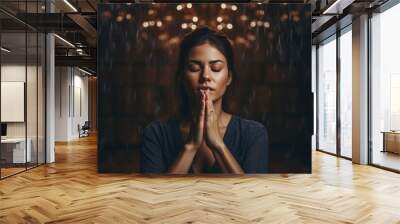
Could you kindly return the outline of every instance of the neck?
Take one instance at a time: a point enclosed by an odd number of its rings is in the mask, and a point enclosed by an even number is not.
[[[213,101],[214,110],[217,117],[218,123],[221,124],[222,124],[222,118],[225,112],[222,109],[222,98],[218,100],[214,102]]]

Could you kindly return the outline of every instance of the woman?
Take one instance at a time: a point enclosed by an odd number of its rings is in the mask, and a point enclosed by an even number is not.
[[[141,150],[141,173],[165,173],[176,174],[199,173],[231,173],[235,174],[252,173],[267,173],[268,140],[266,128],[258,122],[247,120],[225,112],[223,108],[223,97],[228,87],[232,82],[235,71],[234,64],[233,49],[228,39],[207,28],[203,28],[194,31],[185,37],[181,44],[176,79],[179,88],[180,106],[179,115],[166,121],[155,121],[144,129]]]

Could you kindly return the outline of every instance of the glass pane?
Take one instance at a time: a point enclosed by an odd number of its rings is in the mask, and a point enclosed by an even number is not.
[[[38,150],[37,139],[38,126],[37,123],[38,119],[37,118],[38,113],[37,112],[37,90],[38,69],[37,65],[38,61],[38,48],[37,50],[38,42],[38,37],[36,31],[27,33],[28,42],[27,73],[27,83],[26,81],[27,91],[26,99],[27,107],[27,141],[31,152],[30,157],[27,164],[29,168],[37,165],[37,148]]]
[[[371,89],[372,97],[371,101],[372,139],[372,163],[398,170],[400,170],[400,113],[399,109],[400,85],[400,64],[398,58],[398,52],[400,52],[400,30],[392,27],[397,27],[400,20],[400,3],[392,8],[380,14],[374,15],[372,19],[372,66]]]
[[[318,117],[319,120],[318,125],[318,145],[319,149],[332,153],[336,153],[336,40],[334,37],[333,40],[325,44],[321,45],[318,49],[318,94],[319,92],[318,101],[319,112]]]
[[[316,70],[317,66],[316,57],[316,47],[314,44],[312,47],[312,83],[313,101],[313,111],[314,109],[313,118],[313,126],[314,132],[312,136],[312,149],[315,150],[316,148],[316,125],[317,127],[316,120],[316,104],[316,81],[317,72]]]
[[[26,161],[30,161],[30,152],[29,142],[27,148],[26,135],[25,102],[26,84],[26,32],[1,32],[1,45],[3,50],[1,50],[1,118],[2,125],[1,156],[1,171],[2,177],[8,176],[21,171],[25,170]]]
[[[38,33],[34,30],[29,30],[28,28],[27,33],[27,96],[26,102],[27,104],[27,141],[29,145],[31,153],[30,156],[31,157],[27,164],[28,168],[32,167],[37,166],[38,161],[38,141],[37,137],[38,129],[38,86],[37,88],[38,80]],[[39,9],[38,1],[33,1],[31,2],[27,2],[27,7],[26,12],[31,14],[38,13]],[[36,24],[39,17],[35,16],[30,18],[31,22]]]
[[[45,57],[45,36],[36,30],[32,30],[22,22],[0,12],[1,52],[1,72],[2,102],[1,106],[2,136],[0,163],[1,170],[1,178],[7,176],[34,166],[45,161],[45,102],[45,77],[44,73]],[[38,1],[0,1],[0,7],[10,12],[22,20],[27,19],[34,24],[39,21],[31,21],[40,18],[32,14],[45,12],[45,0]]]
[[[38,83],[38,139],[38,163],[41,164],[45,163],[45,62],[46,58],[45,49],[45,35],[40,33],[38,37],[39,38],[38,53],[38,61],[39,59],[38,68],[38,75],[37,79]]]
[[[351,30],[340,37],[340,70],[341,68],[340,76],[340,110],[341,132],[341,155],[351,158],[352,156],[352,34]]]

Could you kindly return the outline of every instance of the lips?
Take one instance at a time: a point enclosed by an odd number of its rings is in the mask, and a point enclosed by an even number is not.
[[[202,86],[198,89],[203,90],[205,90],[214,91],[215,89],[208,86]]]

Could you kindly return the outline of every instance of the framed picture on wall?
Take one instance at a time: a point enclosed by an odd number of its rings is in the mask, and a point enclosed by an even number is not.
[[[181,174],[226,173],[230,174],[271,173],[311,173],[311,138],[313,131],[313,99],[311,91],[311,10],[309,4],[273,4],[243,3],[183,3],[179,4],[157,3],[130,3],[100,4],[98,14],[98,67],[99,97],[98,172],[131,172],[159,174]]]

